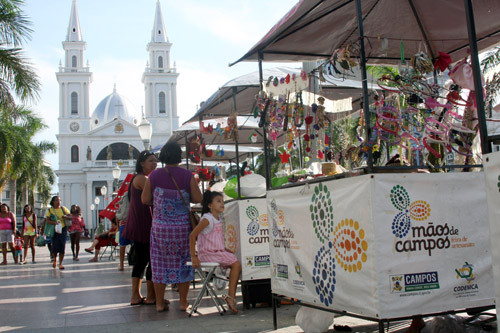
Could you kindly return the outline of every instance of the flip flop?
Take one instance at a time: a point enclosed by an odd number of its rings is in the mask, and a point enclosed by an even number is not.
[[[86,252],[93,254],[95,252],[88,250],[90,249],[85,249]]]
[[[144,303],[146,299],[146,297],[142,297],[140,301],[136,303],[132,303],[131,301],[130,305],[132,306],[139,305],[145,304]]]

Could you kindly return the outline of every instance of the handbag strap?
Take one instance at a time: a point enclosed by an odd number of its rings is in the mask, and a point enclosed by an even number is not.
[[[166,166],[164,169],[169,175],[178,191],[180,196],[181,197],[184,204],[188,210],[189,211],[190,211],[190,207],[187,203],[181,191],[174,178],[167,168]]]

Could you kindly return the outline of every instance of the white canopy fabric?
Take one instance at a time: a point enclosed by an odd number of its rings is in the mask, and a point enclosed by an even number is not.
[[[409,58],[426,47],[429,54],[434,58],[438,57],[439,51],[449,53],[454,62],[466,57],[469,43],[464,1],[456,0],[410,0],[406,1],[388,0],[361,0],[366,53],[368,63],[395,64],[400,61],[400,41],[404,43],[405,57]],[[356,4],[355,0],[301,0],[253,47],[232,65],[241,61],[256,61],[261,53],[264,61],[307,61],[329,58],[334,50],[356,43],[359,37]],[[500,1],[494,0],[473,1],[473,7],[478,50],[484,50],[500,43]]]
[[[193,117],[186,121],[185,124],[202,119],[214,118],[229,115],[234,108],[233,94],[236,99],[236,110],[240,116],[253,114],[256,103],[256,97],[260,90],[259,73],[260,72],[256,71],[231,80],[218,89],[210,98],[206,100]],[[358,108],[362,93],[361,88],[361,83],[359,71],[355,70],[349,78],[336,78],[329,75],[324,75],[326,82],[321,84],[321,95],[330,100],[337,100],[341,99],[352,98],[354,110]],[[299,78],[301,69],[286,67],[276,67],[269,69],[263,69],[263,79],[266,80],[271,76],[281,78],[294,74]],[[379,89],[377,85],[369,78],[368,89]]]

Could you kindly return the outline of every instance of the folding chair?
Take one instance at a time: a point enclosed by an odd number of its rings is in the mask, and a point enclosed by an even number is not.
[[[215,271],[219,265],[218,263],[210,262],[204,262],[206,263],[201,263],[201,267],[195,268],[195,271],[201,279],[202,287],[190,311],[189,316],[191,317],[193,313],[197,313],[197,310],[202,300],[203,296],[205,292],[209,294],[215,305],[220,315],[223,315],[226,311],[221,300],[214,291],[212,285],[211,287],[210,282],[214,276]],[[192,266],[192,262],[188,261],[185,265]]]
[[[113,238],[111,238],[105,247],[101,247],[101,250],[99,256],[99,262],[103,258],[105,254],[108,250],[109,248],[108,257],[108,261],[115,261],[115,253],[119,248],[119,244],[115,243],[112,242]]]

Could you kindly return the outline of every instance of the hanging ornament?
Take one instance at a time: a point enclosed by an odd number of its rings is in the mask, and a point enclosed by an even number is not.
[[[289,163],[289,160],[291,156],[290,153],[289,155],[285,149],[279,156],[282,164]]]
[[[254,132],[253,132],[248,139],[251,143],[256,143],[258,139],[257,134]]]

